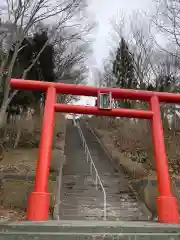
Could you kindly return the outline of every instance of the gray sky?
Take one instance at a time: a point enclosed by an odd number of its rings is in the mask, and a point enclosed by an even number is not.
[[[134,11],[143,11],[147,12],[151,11],[151,10],[153,6],[153,0],[89,0],[90,4],[89,10],[93,17],[98,23],[98,26],[94,34],[96,38],[93,45],[93,55],[89,60],[89,64],[90,72],[88,82],[89,85],[94,85],[94,81],[93,68],[95,67],[99,68],[101,65],[103,59],[107,56],[109,51],[108,42],[110,39],[110,32],[111,28],[110,21],[111,19],[116,17],[119,13],[123,12],[126,16],[130,14]],[[81,97],[77,104],[84,104],[82,105],[90,104],[94,104],[94,100],[91,99],[93,98],[85,97]]]
[[[92,55],[94,56],[91,62],[92,65],[100,65],[103,58],[107,56],[108,52],[108,40],[110,37],[109,32],[110,34],[110,19],[117,16],[120,12],[124,12],[127,15],[134,11],[140,10],[141,11],[148,11],[152,8],[153,4],[153,0],[89,0],[90,4],[90,10],[94,16],[99,25],[97,29],[96,30],[96,39],[93,45],[94,54]]]
[[[111,31],[110,19],[115,18],[119,14],[122,12],[127,15],[131,14],[134,11],[143,11],[147,12],[152,10],[151,9],[153,5],[153,0],[88,0],[89,2],[89,10],[94,20],[96,20],[98,24],[98,26],[94,33],[94,37],[96,38],[93,45],[93,56],[89,59],[88,63],[90,70],[90,74],[88,83],[91,85],[93,84],[93,68],[96,67],[100,67],[103,59],[108,55],[109,49],[108,44],[108,40],[110,40],[110,29]],[[88,99],[83,97],[81,100],[81,104],[91,103],[93,99],[89,98]],[[4,0],[0,0],[1,2]]]

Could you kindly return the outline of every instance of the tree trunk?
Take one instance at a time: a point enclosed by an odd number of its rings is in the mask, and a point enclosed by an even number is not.
[[[34,124],[34,133],[37,132],[35,131],[41,129],[42,117],[42,110],[40,106],[40,104],[37,104],[36,108],[35,106],[35,111],[33,115],[33,119],[32,120]]]
[[[20,114],[19,119],[16,119],[17,123],[17,132],[16,137],[13,148],[14,148],[14,149],[18,147],[19,141],[21,136],[22,130],[22,126],[21,122],[23,121],[23,115],[21,116]]]
[[[6,109],[3,105],[0,110],[0,129],[2,129],[6,124],[6,119],[7,121],[6,116]]]
[[[9,95],[5,94],[4,93],[4,97],[3,102],[0,108],[0,129],[2,129],[7,123],[6,111],[8,106],[12,100],[14,96],[18,93],[18,90],[16,90],[8,97],[10,98],[6,97]]]

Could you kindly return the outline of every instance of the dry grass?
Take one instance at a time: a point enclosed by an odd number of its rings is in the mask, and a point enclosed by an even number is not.
[[[24,139],[28,138],[28,140],[31,144],[31,140],[35,138],[39,143],[40,139],[40,131],[41,133],[40,126],[42,119],[41,121],[40,117],[38,121],[37,116],[32,122],[32,118],[27,121],[26,119],[24,124],[23,125],[23,131],[21,140],[20,138],[21,146],[20,148],[14,149],[8,147],[5,153],[4,159],[1,162],[0,167],[0,171],[6,170],[7,172],[20,173],[35,173],[38,154],[38,148],[30,147],[32,145],[29,145],[27,149],[27,147],[23,147],[23,143]],[[65,136],[66,122],[64,116],[61,114],[57,113],[56,116],[54,131],[54,137],[53,141],[54,143],[54,147],[58,146],[61,150],[63,153],[65,141]],[[57,140],[56,136],[58,133],[60,136]],[[36,128],[34,131],[32,126],[36,126]],[[37,120],[36,124],[33,121]],[[9,128],[10,130],[10,125]],[[31,134],[28,133],[30,132]]]
[[[26,219],[26,215],[25,212],[20,209],[16,208],[13,208],[5,206],[0,206],[0,220],[8,220],[10,219],[16,221],[21,221]]]
[[[21,122],[22,126],[22,133],[19,146],[16,150],[11,148],[12,144],[7,147],[5,153],[4,158],[1,162],[0,167],[0,172],[18,174],[18,175],[25,174],[30,174],[34,175],[36,170],[36,166],[38,154],[38,148],[34,148],[33,145],[29,144],[28,143],[36,140],[39,144],[40,137],[42,118],[35,117],[32,119],[25,120]],[[27,205],[27,201],[29,194],[33,189],[33,182],[29,181],[25,181],[15,180],[7,181],[3,181],[3,186],[1,189],[1,198],[0,196],[1,203],[0,214],[0,218],[23,219],[25,218],[25,213]],[[58,146],[62,153],[64,150],[65,139],[66,121],[64,115],[56,112],[56,116],[54,130],[54,134],[53,145],[55,149]],[[56,182],[49,180],[48,188],[51,195],[50,211],[53,207],[55,202]],[[8,132],[13,133],[15,126],[10,124],[8,127]],[[60,136],[57,138],[56,136]]]
[[[147,170],[143,165],[144,164],[134,161],[133,161],[127,156],[125,152],[120,152],[117,147],[113,143],[111,134],[107,131],[99,130],[96,129],[96,133],[101,140],[104,146],[108,153],[111,157],[115,165],[120,168],[124,170],[124,172],[128,174],[132,179],[135,179],[142,178],[148,175],[148,171]]]
[[[38,152],[38,149],[31,149],[19,148],[17,149],[10,149],[6,152],[3,160],[0,165],[0,171],[3,172],[11,173],[26,174],[34,174],[36,169],[36,165]]]
[[[107,149],[111,152],[111,155],[114,155],[116,159],[119,157],[120,164],[122,164],[128,168],[142,168],[142,176],[150,175],[153,179],[155,176],[155,164],[154,157],[152,140],[152,136],[150,124],[147,120],[137,120],[135,121],[131,119],[117,119],[119,120],[104,118],[106,117],[93,117],[90,121],[91,126],[95,128],[102,140]],[[171,178],[180,178],[180,165],[179,161],[180,155],[180,138],[178,133],[167,130],[165,133],[165,141],[168,158],[170,168]],[[124,164],[122,162],[124,158]]]

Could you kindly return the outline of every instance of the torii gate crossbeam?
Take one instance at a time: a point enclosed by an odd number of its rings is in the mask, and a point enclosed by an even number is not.
[[[82,85],[77,85],[57,83],[46,82],[16,79],[11,79],[10,83],[11,87],[16,89],[46,92],[46,98],[44,110],[44,114],[37,165],[36,176],[34,189],[29,198],[27,216],[28,220],[39,221],[47,220],[49,211],[49,194],[47,191],[49,171],[52,147],[52,143],[54,123],[55,112],[67,112],[83,114],[96,115],[141,118],[150,119],[152,123],[152,133],[156,164],[159,195],[157,199],[158,218],[159,222],[170,223],[179,223],[178,203],[175,197],[173,197],[172,193],[168,168],[168,163],[165,149],[163,129],[162,124],[160,110],[160,102],[173,103],[180,104],[180,94],[145,91],[124,89],[106,88],[99,88]],[[114,99],[126,99],[146,101],[150,104],[150,110],[121,109],[101,110],[97,107],[60,104],[56,103],[56,93],[84,96],[90,96],[97,97],[99,92],[106,93],[111,93]]]

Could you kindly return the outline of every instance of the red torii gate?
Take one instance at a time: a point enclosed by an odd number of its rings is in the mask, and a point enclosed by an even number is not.
[[[27,217],[28,220],[39,221],[43,221],[48,219],[50,194],[47,191],[49,170],[51,155],[55,112],[60,112],[95,115],[119,117],[127,117],[134,118],[151,119],[152,125],[152,133],[156,164],[159,195],[157,198],[157,205],[159,222],[170,223],[179,223],[178,204],[176,198],[172,194],[170,179],[168,169],[168,162],[165,149],[163,130],[160,111],[160,102],[180,104],[180,94],[176,94],[160,92],[145,91],[122,89],[89,87],[91,86],[46,82],[16,79],[11,79],[10,84],[12,88],[16,89],[46,92],[46,99],[44,109],[44,116],[42,126],[42,130],[38,157],[34,190],[30,195],[28,204]],[[146,101],[150,104],[150,110],[121,109],[101,110],[98,107],[61,104],[56,103],[56,93],[97,97],[99,93],[111,93],[114,99],[126,99]]]

